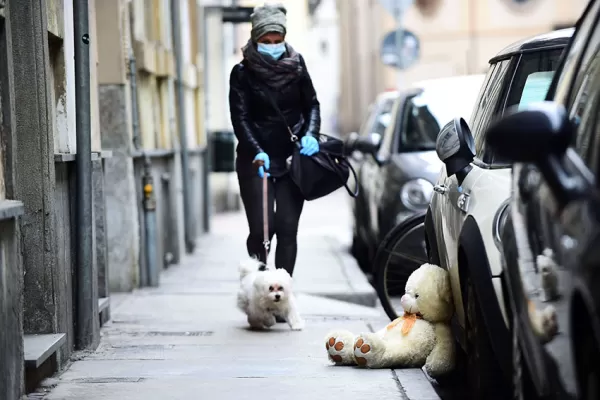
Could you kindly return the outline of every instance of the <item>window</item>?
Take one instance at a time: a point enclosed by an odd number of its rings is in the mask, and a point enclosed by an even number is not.
[[[502,92],[505,85],[506,78],[510,63],[510,60],[504,60],[490,67],[488,74],[489,78],[486,88],[482,88],[479,100],[475,105],[476,109],[473,115],[470,128],[474,137],[477,157],[486,162],[491,162],[491,156],[488,157],[485,153],[485,146],[484,133],[489,123],[495,115],[498,109]]]
[[[477,120],[471,128],[475,136],[476,156],[485,163],[496,166],[507,166],[511,163],[499,157],[486,146],[485,133],[490,122],[497,115],[501,115],[510,107],[515,106],[521,108],[534,101],[541,101],[545,99],[554,74],[557,69],[561,59],[563,49],[554,49],[523,54],[519,60],[515,72],[512,77],[506,98],[502,94],[506,92],[506,80],[502,78],[508,75],[508,66],[502,70],[502,66],[497,67],[500,71],[497,79],[492,78],[485,94],[489,96],[489,105],[484,104],[485,97],[482,101],[481,117]],[[503,102],[504,97],[507,101]]]
[[[389,124],[390,120],[390,114],[392,110],[395,98],[387,98],[382,101],[381,105],[373,104],[369,107],[368,116],[359,130],[360,136],[367,136],[373,133],[377,133],[383,136],[385,130]]]
[[[600,7],[600,2],[590,2],[583,16],[578,22],[577,30],[568,49],[568,53],[561,68],[560,75],[555,83],[556,87],[556,92],[553,97],[554,101],[565,104],[569,109],[574,96],[570,94],[571,87],[579,87],[581,82],[576,82],[573,86],[569,83],[575,78],[579,79],[579,76],[576,77],[579,67],[578,62],[579,58],[579,54],[581,54],[589,36],[588,32],[596,25],[599,16],[598,11]]]
[[[392,145],[394,141],[394,134],[396,130],[396,127],[399,123],[397,116],[402,108],[403,98],[397,98],[392,101],[392,109],[390,113],[392,123],[390,123],[386,129],[385,129],[381,145],[377,153],[377,159],[382,161],[389,159],[392,153]]]
[[[437,137],[442,127],[456,117],[468,119],[473,109],[478,94],[479,80],[476,85],[468,85],[462,86],[460,91],[446,85],[430,86],[418,94],[409,98],[406,103],[400,127],[397,152],[427,151],[435,149]]]
[[[520,101],[519,99],[518,106],[519,110],[534,102],[544,101],[554,74],[554,71],[547,71],[543,72],[534,72],[528,76],[522,91]]]
[[[556,50],[535,52],[535,53],[524,54],[520,59],[515,76],[512,83],[505,107],[517,106],[521,108],[534,101],[543,101],[546,97],[553,76],[558,67],[563,50],[557,48]]]
[[[598,173],[600,150],[600,70],[600,28],[596,28],[591,38],[586,51],[583,56],[579,74],[574,81],[580,83],[579,87],[573,86],[572,92],[573,104],[570,110],[570,118],[577,128],[577,133],[575,139],[575,149],[593,172]]]

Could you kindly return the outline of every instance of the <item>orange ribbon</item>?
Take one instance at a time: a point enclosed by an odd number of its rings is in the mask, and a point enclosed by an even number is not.
[[[401,332],[403,335],[407,335],[412,329],[418,319],[422,319],[422,316],[419,314],[413,314],[405,312],[403,316],[396,319],[386,326],[388,331],[394,329],[398,324],[402,323]]]

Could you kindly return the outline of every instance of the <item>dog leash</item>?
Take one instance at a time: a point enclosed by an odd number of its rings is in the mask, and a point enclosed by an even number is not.
[[[263,244],[265,251],[265,265],[268,258],[269,251],[270,245],[269,235],[268,216],[268,177],[265,169],[262,180],[263,184],[262,194],[263,202]],[[264,160],[255,160],[254,163],[257,167],[257,169],[262,166],[264,167]]]

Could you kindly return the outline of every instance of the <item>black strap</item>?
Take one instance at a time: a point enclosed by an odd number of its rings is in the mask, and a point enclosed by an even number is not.
[[[327,154],[327,159],[329,163],[331,163],[332,170],[336,173],[343,184],[349,195],[355,198],[357,197],[359,192],[357,175],[350,162],[349,163],[344,155],[334,155],[348,167],[352,174],[356,183],[356,187],[354,193],[350,188],[339,170],[335,167],[334,163],[331,159],[331,155]],[[297,137],[292,131],[288,124],[286,119],[275,101],[271,95],[271,92],[267,86],[259,79],[255,79],[263,88],[266,96],[276,112],[277,112],[281,120],[285,125],[292,139],[300,150],[301,144],[298,142]],[[256,78],[249,68],[245,69]],[[294,136],[297,140],[293,140]]]
[[[256,76],[251,70],[251,69],[246,67],[247,72],[254,77],[256,82],[262,87],[265,94],[267,98],[285,126],[290,136],[291,141],[296,143],[296,147],[300,148],[302,146],[298,142],[298,137],[293,132],[289,126],[285,117],[278,106],[276,102],[271,95],[270,89],[259,79]]]
[[[356,186],[354,192],[350,189],[346,181],[344,181],[344,177],[341,173],[338,168],[335,167],[334,163],[331,159],[331,156],[328,155],[327,159],[330,164],[332,168],[331,168],[336,174],[351,197],[356,198],[359,193],[357,174],[349,161],[346,158],[340,157],[338,162],[343,163],[348,167],[352,174],[355,181]]]

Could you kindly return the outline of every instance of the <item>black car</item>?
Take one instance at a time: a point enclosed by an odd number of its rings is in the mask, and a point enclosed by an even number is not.
[[[367,270],[369,263],[369,251],[364,239],[366,235],[364,230],[367,225],[366,220],[367,216],[367,200],[363,184],[362,168],[368,158],[364,153],[353,147],[350,154],[349,160],[357,174],[357,181],[358,193],[357,197],[351,200],[351,208],[353,219],[353,235],[351,253],[357,260],[363,270]],[[375,100],[369,107],[367,115],[358,132],[351,132],[348,136],[347,141],[348,145],[357,141],[366,142],[371,141],[375,147],[379,145],[386,129],[391,121],[391,113],[395,102],[398,96],[398,91],[387,91],[379,94]]]
[[[425,210],[433,194],[433,185],[439,174],[442,165],[435,151],[436,137],[441,127],[455,115],[461,115],[468,118],[474,106],[477,95],[483,81],[484,75],[468,75],[422,81],[403,91],[397,96],[390,114],[390,122],[380,140],[374,140],[370,137],[350,137],[347,142],[347,147],[363,155],[359,176],[361,199],[355,203],[355,227],[353,252],[366,272],[373,272],[371,265],[377,249],[386,234],[401,222]],[[423,242],[422,235],[419,235],[419,243]],[[420,253],[425,254],[424,245]]]
[[[592,0],[577,25],[575,35],[551,84],[546,102],[533,103],[523,110],[511,112],[489,127],[487,143],[508,160],[514,162],[512,199],[495,221],[494,230],[498,245],[503,251],[505,296],[513,337],[513,378],[515,395],[523,399],[600,399],[600,247],[600,116],[600,0]]]

